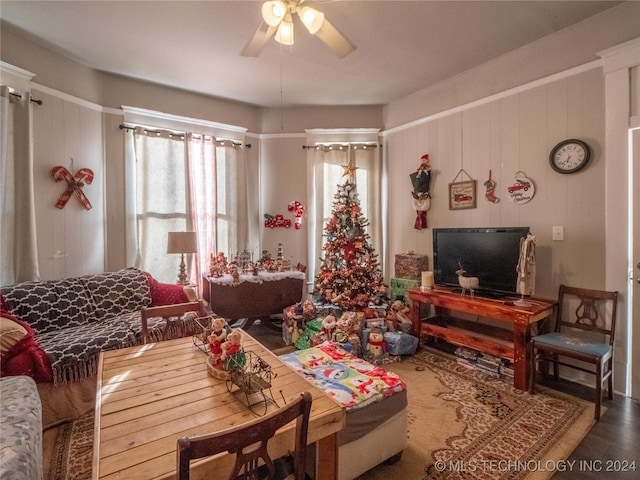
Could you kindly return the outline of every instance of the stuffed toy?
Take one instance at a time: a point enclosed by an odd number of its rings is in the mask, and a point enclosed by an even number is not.
[[[210,349],[210,355],[212,358],[212,364],[217,365],[221,363],[222,347],[223,342],[225,342],[227,335],[226,322],[224,318],[216,317],[211,320],[211,325],[212,333],[207,338]]]
[[[421,157],[421,161],[416,171],[410,175],[413,190],[412,194],[414,207],[417,215],[414,224],[414,229],[421,230],[427,227],[427,212],[431,206],[430,184],[431,178],[431,166],[429,162],[429,155],[426,154]]]
[[[398,318],[397,311],[392,308],[391,307],[385,317],[385,321],[387,328],[387,330],[391,332],[395,332],[397,330],[396,327],[398,323]]]
[[[331,340],[337,324],[337,319],[335,315],[329,314],[323,319],[322,326],[322,331],[326,336],[328,340]]]
[[[367,350],[370,356],[374,359],[381,358],[385,354],[386,350],[384,338],[384,334],[380,328],[375,327],[370,330],[367,346]]]
[[[228,333],[226,341],[222,343],[221,348],[221,360],[224,361],[229,358],[241,351],[241,333],[237,330],[233,330],[229,333]]]

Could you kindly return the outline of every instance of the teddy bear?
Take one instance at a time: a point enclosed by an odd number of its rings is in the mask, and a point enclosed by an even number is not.
[[[210,335],[208,335],[207,340],[209,344],[210,351],[210,355],[212,358],[212,364],[216,365],[221,362],[222,346],[223,342],[226,340],[227,336],[226,322],[224,318],[218,317],[214,317],[211,321],[211,327],[212,331]]]
[[[384,340],[384,335],[382,329],[375,327],[370,330],[367,346],[367,350],[370,356],[374,359],[378,359],[383,357],[386,351],[386,344]]]
[[[237,330],[232,330],[227,336],[226,341],[222,343],[221,348],[221,360],[224,361],[229,358],[238,353],[241,349],[241,333]]]

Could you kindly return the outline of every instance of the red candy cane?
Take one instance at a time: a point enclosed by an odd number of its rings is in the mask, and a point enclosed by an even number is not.
[[[299,201],[293,201],[289,203],[288,208],[289,211],[294,213],[295,219],[295,229],[301,229],[302,222],[302,218],[304,214],[305,208]]]
[[[78,198],[87,210],[90,210],[92,207],[91,203],[82,190],[82,187],[86,184],[91,184],[94,178],[94,174],[92,170],[87,168],[82,168],[73,175],[63,166],[56,166],[51,171],[51,175],[54,181],[58,182],[63,180],[67,182],[67,187],[58,200],[56,204],[57,208],[62,209],[66,204],[73,193],[75,193]]]

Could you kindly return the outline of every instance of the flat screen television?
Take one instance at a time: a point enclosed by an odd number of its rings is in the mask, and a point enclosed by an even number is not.
[[[435,284],[456,288],[461,288],[455,271],[463,269],[466,276],[479,277],[479,287],[475,291],[476,295],[495,297],[510,295],[517,295],[518,263],[521,238],[526,238],[530,227],[495,227],[491,228],[433,228],[433,263]]]

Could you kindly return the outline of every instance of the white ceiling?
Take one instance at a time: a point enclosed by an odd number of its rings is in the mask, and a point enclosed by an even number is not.
[[[309,0],[307,4],[325,13],[327,19],[350,39],[358,48],[348,56],[340,60],[318,39],[310,35],[295,16],[295,45],[284,48],[272,38],[258,58],[240,56],[241,50],[261,22],[261,1],[10,1],[0,0],[0,14],[3,25],[89,67],[208,95],[236,100],[266,107],[305,105],[376,105],[385,104],[455,75],[619,4],[615,1],[399,1]]]

